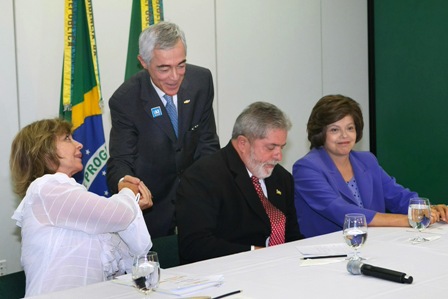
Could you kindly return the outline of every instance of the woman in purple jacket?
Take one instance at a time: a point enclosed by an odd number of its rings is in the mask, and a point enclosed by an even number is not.
[[[409,199],[419,195],[400,185],[380,167],[376,158],[372,153],[353,151],[354,145],[362,138],[363,124],[362,113],[358,103],[351,98],[340,95],[329,95],[320,99],[314,107],[309,118],[307,126],[308,138],[311,143],[310,152],[294,164],[293,169],[295,188],[295,202],[300,228],[305,237],[310,237],[337,231],[342,229],[345,213],[361,213],[365,215],[369,226],[409,226],[407,215]],[[433,206],[431,223],[445,219],[448,215],[448,210],[446,205]]]

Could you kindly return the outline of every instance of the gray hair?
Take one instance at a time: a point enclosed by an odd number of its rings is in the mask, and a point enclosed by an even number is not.
[[[265,138],[268,130],[277,129],[289,131],[292,126],[291,122],[287,116],[278,108],[274,105],[266,102],[254,102],[246,108],[243,111],[237,118],[232,131],[232,139],[235,140],[238,136],[242,135],[250,140],[261,139]]]
[[[173,48],[180,39],[183,44],[185,49],[185,55],[187,52],[187,48],[186,39],[183,31],[176,24],[168,22],[160,22],[151,26],[142,31],[139,37],[139,54],[145,62],[145,63],[149,65],[152,58],[154,49],[160,49],[164,50]]]

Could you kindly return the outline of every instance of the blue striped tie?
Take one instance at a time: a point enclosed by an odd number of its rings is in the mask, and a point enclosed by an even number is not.
[[[166,106],[165,106],[169,116],[175,132],[176,137],[178,137],[178,117],[176,108],[174,104],[173,99],[172,97],[166,94],[163,97],[167,100]]]

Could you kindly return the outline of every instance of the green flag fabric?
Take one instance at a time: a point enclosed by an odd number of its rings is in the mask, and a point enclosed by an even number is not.
[[[133,0],[132,5],[130,29],[129,36],[125,75],[125,80],[129,78],[140,70],[141,70],[141,66],[137,58],[139,52],[138,45],[138,41],[140,33],[149,26],[157,23],[163,20],[163,0]]]
[[[73,124],[73,138],[83,144],[82,155],[83,171],[73,176],[77,181],[85,186],[88,190],[103,196],[109,196],[106,180],[106,164],[108,157],[108,153],[105,143],[101,106],[102,102],[98,65],[92,6],[91,0],[65,0],[64,57],[60,109],[60,116]]]

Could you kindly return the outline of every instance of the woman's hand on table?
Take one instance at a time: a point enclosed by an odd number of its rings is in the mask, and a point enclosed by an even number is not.
[[[444,204],[439,204],[437,205],[433,205],[431,206],[432,212],[431,210],[432,215],[434,215],[431,220],[431,224],[433,223],[433,217],[434,219],[435,220],[434,222],[443,221],[447,222],[448,214],[448,207]]]

